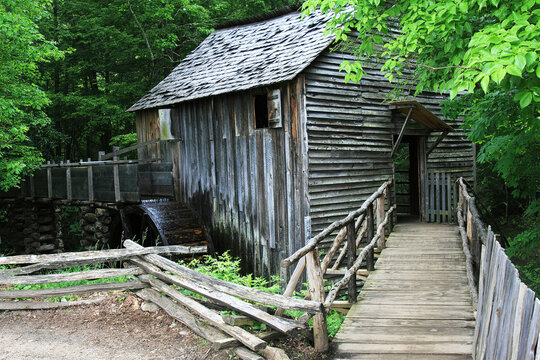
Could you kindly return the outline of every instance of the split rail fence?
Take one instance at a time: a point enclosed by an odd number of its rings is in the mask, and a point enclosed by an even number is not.
[[[364,278],[374,269],[375,259],[375,252],[385,248],[385,234],[393,228],[393,213],[397,205],[391,200],[393,180],[389,179],[385,182],[356,210],[350,213],[343,219],[336,221],[308,241],[306,245],[281,262],[281,267],[288,267],[296,263],[296,267],[285,290],[284,295],[292,295],[303,272],[306,267],[310,293],[307,295],[313,300],[324,303],[324,313],[315,314],[313,321],[313,332],[315,348],[319,351],[326,351],[328,347],[328,338],[325,313],[334,307],[336,298],[342,289],[347,285],[347,303],[351,304],[357,301],[357,277]],[[342,276],[339,280],[335,281],[325,297],[324,278],[327,274]],[[332,244],[322,260],[319,259],[319,248],[328,238],[333,239]],[[346,260],[346,270],[338,270],[344,260]],[[300,319],[304,321],[310,320],[307,315]]]
[[[125,240],[123,249],[40,255],[27,255],[0,257],[0,265],[7,265],[6,269],[0,270],[0,310],[40,309],[92,303],[97,300],[85,300],[62,302],[48,302],[39,300],[54,297],[115,290],[133,290],[143,300],[155,303],[171,316],[211,343],[217,349],[233,347],[238,354],[251,359],[263,359],[256,352],[261,352],[266,359],[287,359],[281,350],[267,346],[267,340],[278,336],[305,333],[308,329],[307,325],[294,319],[270,313],[269,307],[305,312],[311,314],[324,314],[322,302],[291,298],[280,294],[270,293],[220,280],[183,266],[158,254],[191,256],[208,252],[206,246],[170,246],[144,247],[130,240]],[[24,290],[8,290],[7,287],[19,284],[39,284],[110,278],[119,276],[132,276],[125,282],[111,282],[71,286],[63,288]],[[220,314],[222,310],[235,311],[250,319],[266,324],[272,331],[256,335],[235,324],[235,319]],[[60,269],[77,266],[114,262],[123,261],[125,268],[105,268],[67,273],[47,273],[42,270]],[[200,295],[199,297],[186,295],[184,290]],[[27,298],[37,298],[38,301],[28,301]]]
[[[475,331],[473,342],[473,359],[539,360],[540,356],[539,340],[540,322],[540,300],[535,297],[535,293],[520,281],[519,273],[497,240],[493,231],[483,223],[475,204],[475,198],[470,195],[464,181],[461,177],[458,181],[459,191],[459,202],[457,210],[458,223],[462,239],[463,246],[467,261],[467,274],[474,306],[477,310]]]

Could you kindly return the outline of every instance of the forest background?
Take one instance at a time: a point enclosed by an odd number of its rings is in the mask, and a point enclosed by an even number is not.
[[[17,186],[21,176],[29,173],[45,159],[57,161],[96,157],[97,151],[110,149],[112,145],[128,146],[136,142],[133,115],[124,111],[164,77],[220,23],[244,18],[280,8],[293,2],[287,0],[0,0],[0,189]],[[446,116],[462,116],[478,151],[478,193],[490,223],[499,222],[509,241],[508,252],[519,267],[522,277],[536,292],[540,291],[540,185],[540,63],[540,1],[501,2],[497,0],[405,0],[388,2],[379,0],[307,0],[303,6],[306,13],[318,8],[335,14],[327,29],[340,40],[334,46],[347,46],[359,56],[382,56],[382,69],[388,72],[389,82],[414,57],[419,90],[449,91],[453,98],[444,105]],[[347,81],[359,81],[364,73],[359,62],[341,64]],[[389,27],[396,25],[397,18],[403,35],[397,39],[387,38]],[[348,40],[357,36],[363,39],[361,46],[351,47]]]

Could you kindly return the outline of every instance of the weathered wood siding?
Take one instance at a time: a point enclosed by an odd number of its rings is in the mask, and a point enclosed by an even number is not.
[[[393,86],[373,65],[365,64],[367,73],[359,84],[344,81],[344,73],[338,72],[340,63],[344,60],[354,60],[353,56],[341,53],[331,53],[326,51],[305,71],[306,81],[307,127],[309,150],[309,181],[310,211],[313,234],[320,231],[334,221],[344,217],[347,213],[356,208],[388,178],[394,174],[391,155],[393,135],[397,135],[403,123],[403,117],[394,115],[385,101]],[[472,144],[466,140],[464,132],[459,129],[460,123],[447,120],[442,117],[439,106],[444,97],[438,94],[426,93],[416,97],[418,101],[456,129],[430,154],[427,165],[428,171],[432,170],[454,172],[459,176],[472,177],[473,161]],[[427,133],[412,120],[406,134],[419,135]],[[427,148],[434,141],[439,133],[435,133],[427,138]]]
[[[136,112],[136,129],[139,143],[147,142],[153,140],[160,139],[160,127],[159,114],[157,109],[149,109],[147,110],[141,110]]]
[[[287,276],[279,266],[279,262],[304,244],[304,218],[309,214],[307,186],[303,181],[307,165],[305,141],[304,82],[302,77],[281,87],[283,127],[275,129],[254,129],[253,92],[236,93],[183,103],[171,109],[171,125],[173,134],[182,139],[179,143],[179,186],[182,200],[198,213],[205,224],[209,226],[217,249],[221,251],[231,249],[233,254],[241,256],[246,270],[265,275],[282,273],[284,280]]]

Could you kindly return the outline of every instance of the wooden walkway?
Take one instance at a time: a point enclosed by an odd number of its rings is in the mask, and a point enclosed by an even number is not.
[[[445,224],[430,224],[415,222],[409,222],[396,225],[387,242],[387,248],[383,250],[373,272],[369,276],[361,292],[357,303],[352,306],[339,332],[334,339],[334,359],[368,359],[372,360],[423,359],[471,359],[474,328],[474,318],[471,298],[467,282],[465,259],[457,226]]]

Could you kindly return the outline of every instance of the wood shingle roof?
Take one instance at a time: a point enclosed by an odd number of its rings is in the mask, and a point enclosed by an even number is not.
[[[210,35],[191,53],[163,80],[127,110],[130,111],[169,106],[176,103],[237,91],[266,86],[293,79],[309,65],[328,46],[334,37],[322,35],[328,19],[316,12],[301,20],[300,12],[293,12],[275,18],[250,24],[216,30]]]

